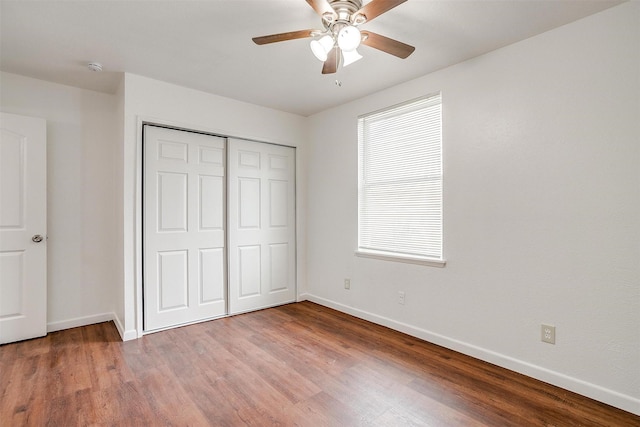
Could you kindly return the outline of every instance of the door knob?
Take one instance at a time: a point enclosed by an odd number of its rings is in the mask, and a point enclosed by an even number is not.
[[[42,241],[44,236],[37,234],[33,236],[32,239],[33,242],[38,243]]]

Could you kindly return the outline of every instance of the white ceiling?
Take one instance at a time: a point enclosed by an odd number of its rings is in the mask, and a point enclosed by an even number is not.
[[[366,46],[359,49],[364,59],[331,75],[321,75],[322,63],[315,59],[309,48],[309,38],[259,46],[250,41],[252,37],[296,30],[321,28],[320,18],[304,0],[271,0],[143,1],[83,0],[12,1],[0,0],[0,70],[102,92],[115,93],[121,72],[129,72],[203,91],[306,116],[417,77],[524,39],[619,4],[624,0],[410,0],[361,27],[415,46],[417,50],[405,61]],[[86,66],[91,60],[104,64],[104,73],[90,72]],[[341,88],[335,84],[336,79],[342,82]]]

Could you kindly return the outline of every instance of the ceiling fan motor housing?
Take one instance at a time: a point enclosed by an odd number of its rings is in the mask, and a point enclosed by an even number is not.
[[[334,0],[329,2],[330,6],[337,13],[337,18],[332,17],[334,16],[329,15],[330,23],[356,24],[351,21],[351,16],[362,8],[362,0]],[[365,21],[356,23],[357,25]],[[323,16],[325,19],[326,21],[326,16]]]

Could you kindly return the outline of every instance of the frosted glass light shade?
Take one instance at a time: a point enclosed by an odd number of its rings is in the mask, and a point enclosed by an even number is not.
[[[311,49],[315,57],[319,60],[323,62],[327,60],[328,54],[334,46],[334,41],[332,37],[327,34],[318,40],[311,40],[310,45]]]
[[[339,32],[337,37],[339,46],[343,52],[355,50],[360,45],[361,39],[361,34],[358,28],[349,25],[342,28]]]
[[[342,51],[343,59],[343,64],[342,62],[343,67],[345,67],[363,58],[358,52],[357,49],[354,49],[350,51]]]

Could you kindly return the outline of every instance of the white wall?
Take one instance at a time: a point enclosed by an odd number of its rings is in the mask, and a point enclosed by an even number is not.
[[[115,190],[112,177],[114,158],[115,136],[114,129],[116,100],[114,96],[52,83],[3,72],[0,76],[0,109],[5,112],[44,118],[47,122],[47,143],[48,275],[48,331],[56,330],[111,319],[114,301],[113,293],[118,284],[112,268],[115,258],[114,252],[116,248],[113,230],[115,218],[114,212]]]
[[[123,299],[116,304],[122,308],[123,318],[118,319],[124,329],[123,339],[133,339],[142,332],[141,291],[140,204],[141,136],[140,121],[147,121],[218,134],[286,145],[297,147],[297,182],[298,288],[305,290],[305,201],[305,175],[301,172],[306,170],[305,160],[306,118],[278,111],[126,73],[124,77],[124,148],[122,163],[124,179],[120,194],[123,202],[123,214],[122,245],[118,254],[123,262],[121,283],[125,283]]]
[[[516,44],[311,117],[308,180],[308,283],[309,299],[367,318],[640,414],[640,2],[628,3]],[[444,173],[445,269],[354,257],[357,241],[357,116],[439,90],[443,97]],[[557,326],[557,345],[540,343],[540,323]],[[396,304],[399,290],[406,291],[406,306]],[[351,290],[343,289],[343,278],[351,278]],[[332,129],[332,138],[326,138],[326,129]]]

